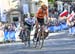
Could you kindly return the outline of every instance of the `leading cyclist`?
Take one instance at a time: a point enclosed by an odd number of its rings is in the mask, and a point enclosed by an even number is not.
[[[40,24],[40,27],[41,25],[43,29],[44,25],[44,17],[48,18],[48,9],[46,5],[44,4],[42,4],[40,8],[38,10],[36,14],[37,21],[36,22],[36,27],[37,29],[36,29],[35,38],[37,38],[37,34],[38,30],[37,31],[38,27],[38,24]],[[47,21],[46,20],[46,22],[47,22]]]

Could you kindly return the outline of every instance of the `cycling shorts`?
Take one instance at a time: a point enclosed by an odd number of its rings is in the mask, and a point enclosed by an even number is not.
[[[44,17],[43,19],[37,18],[38,23],[42,26],[43,24],[44,26]]]

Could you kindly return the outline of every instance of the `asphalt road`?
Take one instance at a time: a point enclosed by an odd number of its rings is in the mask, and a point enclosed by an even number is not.
[[[33,46],[29,47],[25,47],[25,45],[23,43],[19,42],[15,43],[1,44],[0,45],[0,54],[75,54],[75,37],[74,36],[70,36],[69,34],[69,37],[67,32],[60,32],[62,33],[59,32],[57,33],[52,33],[54,34],[50,33],[49,37],[47,37],[45,41],[44,46],[42,49],[36,48],[31,47]],[[31,43],[31,45],[32,45],[32,44]]]

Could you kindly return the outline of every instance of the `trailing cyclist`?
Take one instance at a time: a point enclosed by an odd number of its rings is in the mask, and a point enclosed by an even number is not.
[[[29,46],[30,44],[30,37],[31,29],[32,31],[34,24],[35,26],[36,19],[34,18],[34,14],[32,14],[31,13],[30,18],[26,18],[24,19],[24,23],[25,31],[27,31],[27,35],[28,39],[27,41],[29,41]],[[26,33],[25,32],[25,34],[26,34]]]

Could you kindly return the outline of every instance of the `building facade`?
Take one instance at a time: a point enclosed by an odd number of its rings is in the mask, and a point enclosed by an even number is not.
[[[1,10],[5,9],[3,10],[6,10],[7,20],[9,22],[14,22],[13,19],[14,18],[18,18],[19,20],[20,21],[21,21],[21,17],[22,18],[24,14],[28,14],[33,13],[35,14],[40,6],[39,2],[40,4],[40,1],[41,1],[45,3],[47,5],[48,4],[48,0],[4,0],[0,0],[0,6],[1,8],[3,4],[3,9]],[[3,3],[3,2],[4,2],[5,3]]]
[[[9,0],[10,11],[9,9],[8,13],[7,17],[8,15],[8,21],[9,23],[12,22],[10,23],[15,22],[19,21],[17,22],[21,21],[21,12],[20,8],[21,10],[20,4],[21,6],[20,1],[21,0]],[[14,20],[14,18],[16,19],[18,20]]]
[[[13,19],[13,17],[18,17],[19,20],[20,22],[21,12],[20,12],[20,0],[0,0],[0,11],[1,11],[0,13],[1,13],[1,18],[0,18],[1,20],[0,21],[2,21],[3,20],[6,19],[6,22],[8,22],[11,23],[13,20],[12,19]],[[15,14],[17,12],[17,14]],[[15,13],[12,12],[15,12]],[[5,16],[5,15],[7,15]],[[13,14],[12,13],[13,13]]]

